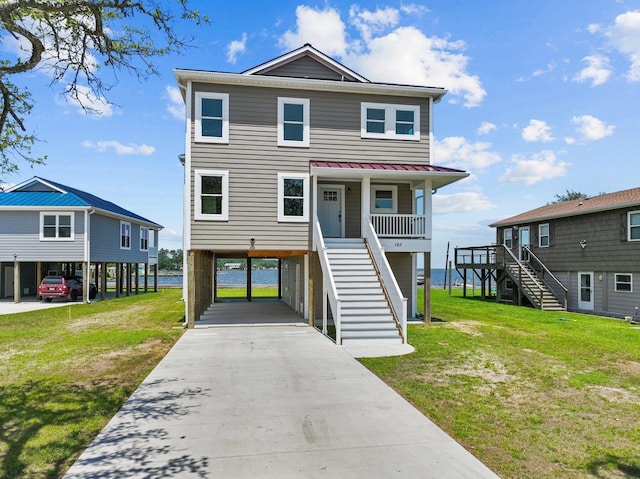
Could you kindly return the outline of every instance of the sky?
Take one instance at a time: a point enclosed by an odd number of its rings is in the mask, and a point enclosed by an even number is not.
[[[94,98],[94,107],[101,115],[89,114],[61,95],[65,84],[53,84],[44,68],[13,78],[14,82],[28,87],[36,104],[25,123],[40,139],[33,154],[49,156],[45,165],[30,167],[23,163],[19,172],[3,178],[10,184],[38,176],[88,191],[163,225],[159,248],[182,249],[182,201],[183,169],[177,156],[184,152],[184,107],[173,73],[174,68],[240,72],[308,43],[372,81],[443,87],[449,91],[435,107],[433,164],[469,171],[469,178],[440,189],[434,196],[432,262],[434,268],[445,267],[446,248],[477,246],[495,243],[495,231],[488,224],[546,204],[570,189],[591,196],[640,186],[640,0],[531,0],[337,1],[312,2],[281,0],[243,2],[191,1],[190,5],[212,19],[209,25],[197,26],[181,20],[175,26],[177,34],[193,38],[189,49],[155,60],[160,74],[144,82],[120,72],[116,84],[108,93],[108,100]],[[1,58],[15,55],[19,46],[5,37],[0,44]]]

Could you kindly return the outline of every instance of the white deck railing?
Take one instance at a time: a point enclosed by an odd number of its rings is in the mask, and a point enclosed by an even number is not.
[[[407,332],[407,299],[404,298],[377,236],[373,224],[368,222],[364,232],[364,238],[367,242],[370,251],[376,264],[384,289],[393,309],[393,314],[401,329],[402,339],[406,344]]]
[[[427,225],[426,216],[422,215],[404,214],[372,214],[370,218],[374,229],[379,237],[414,238],[426,238],[427,234]]]
[[[323,304],[323,324],[322,333],[327,336],[328,332],[327,324],[328,322],[328,309],[327,300],[330,305],[336,330],[336,344],[341,344],[341,301],[338,297],[337,289],[329,263],[328,257],[319,221],[317,217],[314,217],[313,232],[313,236],[314,244],[317,250],[323,275],[323,284],[322,288]],[[312,310],[311,314],[314,314]]]

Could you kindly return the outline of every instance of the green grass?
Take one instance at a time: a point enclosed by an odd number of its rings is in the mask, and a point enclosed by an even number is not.
[[[361,360],[364,364],[388,383],[491,468],[504,478],[605,478],[640,477],[640,329],[618,320],[563,312],[548,312],[462,297],[458,290],[450,297],[446,291],[433,290],[432,316],[443,322],[409,326],[409,341],[417,350],[409,356]]]
[[[217,293],[217,297],[222,299],[235,298],[246,298],[246,287],[241,287],[237,288],[218,288]],[[272,287],[252,287],[252,298],[278,298],[278,286]]]
[[[17,314],[0,316],[0,478],[55,478],[60,477],[170,348],[180,336],[184,309],[180,289],[169,289],[156,293],[144,294],[88,304],[79,304]]]

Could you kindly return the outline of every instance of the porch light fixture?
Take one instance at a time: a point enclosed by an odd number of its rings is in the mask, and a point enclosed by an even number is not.
[[[580,241],[580,245],[582,249],[586,248],[587,244],[587,241],[583,239],[583,240]]]
[[[250,240],[250,249],[253,250],[255,249],[255,238],[252,237]]]

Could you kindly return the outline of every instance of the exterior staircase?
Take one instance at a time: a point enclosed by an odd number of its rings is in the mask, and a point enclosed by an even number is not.
[[[368,250],[362,239],[338,239],[324,238],[328,259],[342,307],[341,333],[343,345],[379,342],[402,344],[403,340],[399,327],[395,320]]]
[[[522,262],[507,264],[505,270],[509,276],[519,287],[535,308],[543,310],[562,311],[567,310],[553,292],[528,264]]]

